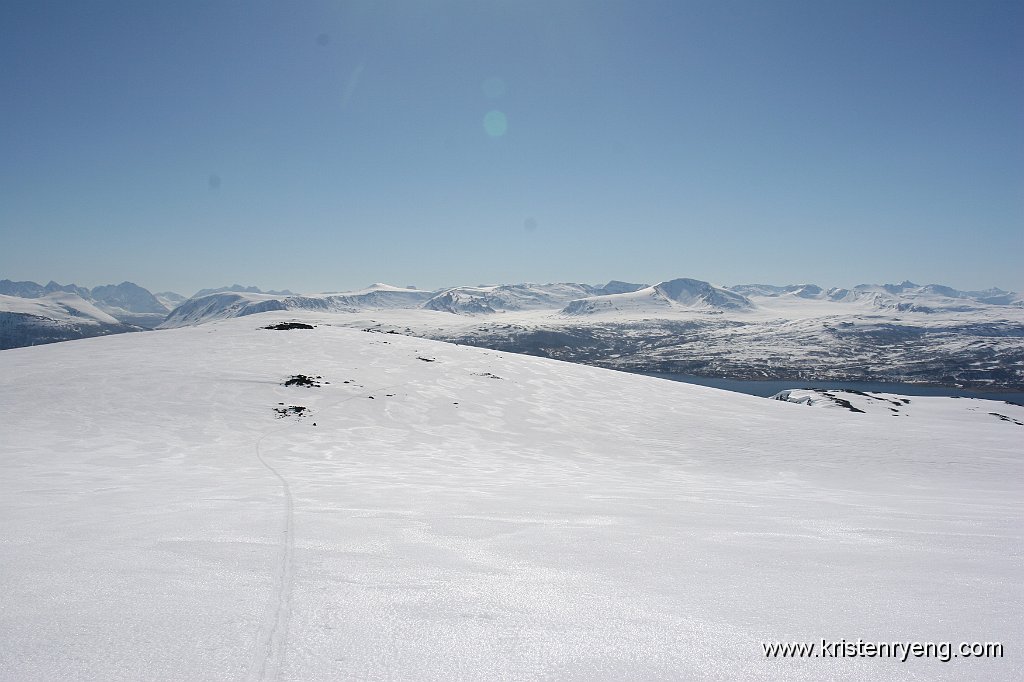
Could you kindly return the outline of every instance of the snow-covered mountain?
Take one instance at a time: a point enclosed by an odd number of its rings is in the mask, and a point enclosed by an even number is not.
[[[157,292],[153,294],[157,299],[169,312],[188,299],[184,296],[173,291]]]
[[[780,286],[757,284],[726,287],[732,291],[755,299],[759,297],[772,298],[795,297],[845,303],[854,302],[867,302],[876,309],[886,310],[928,312],[942,311],[949,312],[963,312],[977,309],[984,306],[1005,305],[1024,307],[1021,295],[995,288],[983,291],[963,291],[938,284],[918,285],[908,281],[897,284],[863,284],[850,289],[834,287],[827,290],[812,284]]]
[[[208,322],[275,310],[282,310],[286,309],[279,297],[267,294],[221,292],[188,299],[173,309],[159,326],[161,328],[169,328],[202,324]]]
[[[725,310],[740,311],[754,308],[750,300],[741,294],[699,280],[679,278],[629,292],[598,296],[571,301],[562,311],[566,315],[582,315],[609,314],[617,316],[654,316],[671,314],[681,308],[686,312],[696,311],[721,312]]]
[[[31,298],[0,294],[0,350],[81,338],[134,331],[139,328],[124,324],[77,294],[61,290],[54,290]]]
[[[130,313],[159,314],[166,316],[167,308],[149,291],[133,283],[125,281],[118,285],[95,286],[90,292],[93,300],[111,307],[115,307]]]
[[[276,310],[329,312],[337,315],[335,324],[379,329],[628,370],[753,379],[820,379],[928,383],[941,385],[1018,390],[1024,387],[1024,302],[1019,294],[999,290],[963,291],[935,284],[921,286],[910,282],[828,289],[811,283],[782,286],[759,284],[724,287],[681,277],[649,286],[612,281],[602,286],[568,283],[454,287],[432,292],[377,283],[359,291],[302,295],[227,290],[180,302],[158,326],[168,329]],[[122,310],[98,302],[98,306],[122,320],[135,321]],[[25,283],[0,282],[0,288],[24,290]],[[34,342],[19,331],[21,344]]]
[[[511,311],[480,317],[412,311],[355,315],[346,323],[515,352],[521,352],[633,371],[684,373],[718,377],[785,380],[820,379],[922,383],[979,388],[1024,390],[1024,310],[1019,295],[1008,292],[960,292],[935,285],[865,285],[852,289],[826,289],[816,285],[717,287],[704,282],[684,280],[647,287],[622,295],[593,296],[571,302],[561,310]]]
[[[91,298],[97,306],[124,323],[136,325],[146,328],[153,328],[165,319],[169,311],[168,307],[147,290],[131,282],[125,281],[118,285],[107,285],[94,287],[90,292]]]
[[[612,280],[603,286],[596,289],[593,293],[603,295],[621,294],[636,291],[644,288],[650,285],[643,284],[630,283],[616,280]]]
[[[269,293],[237,286],[212,293],[201,292],[172,311],[161,327],[172,328],[272,310],[323,310],[337,312],[360,312],[396,309],[416,310],[421,309],[467,315],[529,311],[549,312],[556,311],[575,299],[585,297],[640,290],[646,285],[632,284],[613,280],[604,286],[570,283],[535,284],[531,283],[450,288],[437,291],[427,291],[378,283],[357,291],[305,295]]]
[[[676,279],[650,286],[613,281],[603,286],[572,283],[522,284],[464,287],[456,287],[434,292],[376,284],[360,291],[305,295],[269,295],[256,292],[232,291],[193,297],[171,312],[161,327],[172,328],[274,309],[289,310],[328,310],[338,312],[360,312],[391,309],[421,309],[465,315],[529,312],[554,313],[564,308],[566,313],[575,315],[606,310],[630,313],[666,312],[674,309],[699,310],[743,310],[753,307],[747,298],[730,290],[692,279]]]
[[[51,293],[60,292],[71,293],[87,300],[91,298],[90,290],[73,284],[61,285],[51,280],[46,286],[30,281],[12,281],[4,278],[0,283],[0,295],[12,296],[26,298],[37,298]]]
[[[397,287],[378,283],[361,290],[343,293],[283,296],[267,294],[239,292],[223,292],[190,299],[175,308],[159,326],[164,329],[201,324],[215,320],[244,316],[274,310],[308,310],[338,312],[353,312],[378,310],[419,308],[432,296],[432,292]]]
[[[191,298],[199,298],[218,293],[244,293],[267,294],[278,296],[290,296],[295,294],[288,290],[272,290],[264,291],[255,286],[246,286],[235,284],[234,285],[215,288],[208,288],[200,290],[191,296]]]
[[[423,306],[428,309],[461,314],[470,314],[534,310],[549,310],[559,308],[575,298],[602,293],[602,289],[583,284],[566,283],[546,284],[526,284],[451,288],[429,299]]]
[[[116,285],[104,285],[95,287],[91,290],[74,284],[64,285],[51,281],[45,286],[29,281],[17,282],[5,279],[0,281],[0,295],[4,295],[25,298],[38,298],[56,292],[62,292],[74,294],[87,301],[97,304],[102,308],[111,308],[116,318],[118,312],[129,314],[159,314],[165,316],[170,310],[147,290],[131,282],[126,281]],[[177,294],[170,294],[182,300]]]
[[[990,401],[881,396],[878,410],[821,409],[561,362],[334,326],[336,314],[283,310],[202,325],[0,352],[0,574],[4,577],[0,679],[33,679],[867,679],[906,675],[924,679],[1020,679],[1021,621],[1024,510],[1023,408]],[[1005,656],[985,658],[777,658],[764,655],[765,643],[822,640],[884,642],[1001,642]],[[305,322],[311,329],[270,330],[279,322]]]
[[[827,297],[827,293],[823,291],[821,287],[812,284],[792,285],[781,286],[761,284],[747,284],[725,287],[732,291],[748,297],[755,296],[775,297],[787,294],[804,298],[818,298]],[[842,291],[837,288],[829,291]]]
[[[0,281],[0,349],[56,342],[104,334],[119,333],[153,328],[165,318],[170,310],[147,290],[131,282],[96,287],[91,290],[73,284],[61,285],[53,281],[44,286],[30,281],[15,282],[5,279]]]

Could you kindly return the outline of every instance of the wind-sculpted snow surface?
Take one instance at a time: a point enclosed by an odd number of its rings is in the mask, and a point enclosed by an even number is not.
[[[265,679],[298,680],[381,679],[1021,679],[1021,630],[1024,470],[1020,448],[1024,407],[984,401],[922,398],[862,411],[820,409],[538,358],[331,326],[332,314],[266,313],[181,329],[11,350],[0,354],[0,576],[0,679]],[[999,641],[1006,656],[992,659],[768,659],[762,642],[859,639],[876,641]],[[306,322],[312,329],[267,330],[284,323]],[[317,378],[319,388],[291,382],[297,376]]]

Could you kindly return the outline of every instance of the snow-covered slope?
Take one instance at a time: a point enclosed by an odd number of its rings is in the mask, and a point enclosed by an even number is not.
[[[352,311],[384,309],[418,308],[434,294],[431,292],[410,288],[397,287],[381,283],[376,283],[367,288],[353,292],[345,292],[327,295],[321,295],[327,301],[329,309]]]
[[[37,298],[51,293],[62,292],[75,294],[85,299],[89,299],[91,295],[89,290],[74,284],[62,285],[52,280],[44,286],[32,281],[12,281],[4,278],[0,283],[0,295],[4,295],[28,298]]]
[[[176,307],[159,327],[163,329],[202,324],[210,321],[238,317],[275,310],[350,312],[359,311],[418,308],[432,296],[431,292],[395,287],[384,284],[374,284],[367,288],[352,292],[324,294],[284,296],[258,293],[228,291],[192,298]]]
[[[624,294],[586,297],[572,302],[560,311],[536,310],[505,312],[482,319],[453,315],[428,317],[414,311],[356,316],[351,324],[386,329],[444,340],[630,370],[751,379],[823,379],[922,383],[979,388],[1024,389],[1024,308],[1015,294],[993,290],[982,292],[961,292],[937,285],[885,285],[826,290],[813,284],[784,286],[748,285],[724,289],[697,280],[674,280]]]
[[[999,289],[991,289],[983,291],[962,291],[944,285],[932,284],[921,286],[908,281],[897,284],[864,284],[848,289],[834,287],[827,290],[813,284],[780,286],[757,284],[732,286],[727,289],[754,299],[760,298],[782,299],[795,297],[842,303],[867,303],[877,310],[907,311],[931,313],[936,312],[968,312],[985,309],[991,306],[1003,306],[1024,307],[1024,302],[1019,295]]]
[[[0,308],[6,312],[34,315],[45,317],[61,322],[74,322],[96,324],[118,324],[117,319],[101,310],[92,303],[75,294],[58,291],[34,298],[26,298],[0,295]]]
[[[274,309],[355,312],[382,310],[431,310],[466,315],[530,311],[545,313],[557,311],[569,302],[582,297],[634,291],[645,286],[612,281],[602,287],[571,283],[536,284],[532,283],[451,288],[432,292],[377,283],[359,291],[301,295],[267,295],[237,287],[214,294],[197,295],[174,310],[161,327],[172,328]]]
[[[1020,605],[1024,599],[1024,460],[1020,425],[969,408],[978,401],[913,399],[911,416],[824,410],[555,361],[329,326],[333,316],[289,311],[236,318],[202,326],[12,350],[0,354],[0,571],[0,679],[71,679],[774,679],[1021,679]],[[762,643],[822,640],[888,642],[1001,641],[1006,656],[989,659],[771,659]],[[275,332],[262,327],[293,319],[316,327]],[[990,411],[1024,422],[1024,408],[1001,404]]]
[[[815,407],[847,410],[854,413],[871,414],[876,416],[922,418],[928,419],[941,412],[961,422],[971,419],[978,424],[991,422],[991,418],[1023,427],[1024,405],[1002,401],[971,398],[918,396],[911,397],[889,393],[864,391],[848,389],[789,389],[772,396],[773,399]]]
[[[633,292],[648,286],[647,284],[640,284],[625,282],[617,280],[611,280],[606,284],[599,288],[595,293],[602,295],[609,295]]]
[[[95,287],[91,290],[92,299],[99,304],[105,305],[131,313],[142,314],[155,314],[166,316],[168,309],[149,291],[131,282],[126,281],[118,285],[107,285]]]
[[[135,330],[138,328],[126,325],[76,294],[57,290],[32,298],[0,295],[0,349],[5,349]]]
[[[753,308],[751,301],[741,294],[699,280],[679,278],[629,292],[581,299],[570,302],[563,310],[564,314],[577,316],[599,314],[634,317],[671,315],[681,309],[687,314],[694,311],[721,312],[725,310],[741,311]]]
[[[32,309],[35,319],[6,316],[0,326],[0,348],[18,347],[80,338],[97,334],[117,333],[152,328],[163,321],[170,309],[147,290],[131,282],[95,287],[91,290],[73,284],[63,285],[51,281],[45,286],[29,281],[13,281],[5,279],[0,281],[0,295],[41,302],[39,306],[30,303],[7,302],[0,305],[0,313],[11,312],[16,308]],[[96,322],[104,326],[101,332],[95,330]],[[61,295],[69,295],[73,297],[60,299]],[[69,309],[71,318],[66,317]]]
[[[169,291],[155,293],[153,294],[156,298],[168,311],[172,310],[186,300],[186,297],[175,292]]]
[[[91,291],[91,297],[97,306],[123,323],[138,325],[147,328],[152,328],[160,324],[166,317],[170,310],[149,291],[131,282],[126,281],[118,285],[109,285],[94,287]]]
[[[294,295],[294,292],[287,290],[271,290],[265,291],[255,286],[250,285],[246,286],[235,284],[234,285],[214,288],[205,288],[200,290],[191,296],[191,298],[199,298],[218,293],[244,293],[267,294],[278,296],[289,296]]]
[[[592,295],[602,290],[587,285],[570,283],[538,284],[528,284],[501,285],[481,287],[460,287],[446,290],[431,298],[422,306],[427,309],[456,313],[468,314],[532,310],[550,310],[560,308],[570,301],[580,297]],[[611,285],[624,284],[611,281]]]
[[[274,310],[285,310],[285,305],[278,297],[267,294],[228,292],[222,292],[189,299],[175,308],[159,326],[161,328],[172,328],[191,325],[196,325],[218,320],[249,315]]]

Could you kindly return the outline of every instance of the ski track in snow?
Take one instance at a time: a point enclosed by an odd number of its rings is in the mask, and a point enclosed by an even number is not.
[[[276,678],[286,648],[292,575],[292,561],[294,549],[294,501],[288,481],[263,455],[261,448],[262,440],[293,425],[289,426],[266,433],[256,441],[256,456],[264,467],[280,481],[284,497],[285,511],[281,542],[280,558],[274,585],[263,622],[260,629],[255,653],[247,679],[252,680],[272,680]]]
[[[281,484],[285,506],[281,540],[280,558],[273,587],[258,635],[255,653],[247,676],[247,680],[276,680],[286,655],[293,578],[294,532],[294,499],[289,482],[265,457],[261,445],[265,439],[289,429],[300,422],[296,420],[284,426],[267,432],[257,439],[255,445],[256,456],[260,462]],[[327,406],[322,413],[363,396],[360,394],[346,397]],[[381,387],[371,391],[370,395],[402,386],[404,383]]]

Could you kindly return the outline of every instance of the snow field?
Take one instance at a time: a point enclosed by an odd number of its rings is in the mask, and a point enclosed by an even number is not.
[[[330,327],[328,315],[271,312],[196,327],[4,351],[0,356],[0,463],[0,576],[0,679],[687,679],[864,679],[1012,679],[1021,677],[1022,427],[970,408],[981,401],[914,398],[903,416],[821,409],[558,362],[398,336]],[[867,659],[766,660],[760,642],[852,638],[875,640],[1002,641],[1005,659],[899,662]],[[270,331],[260,326],[293,319],[320,325],[312,330]],[[319,389],[282,385],[299,373],[324,378]],[[275,418],[277,404],[307,406],[308,416]],[[1001,404],[995,411],[1024,422],[1024,408]]]

